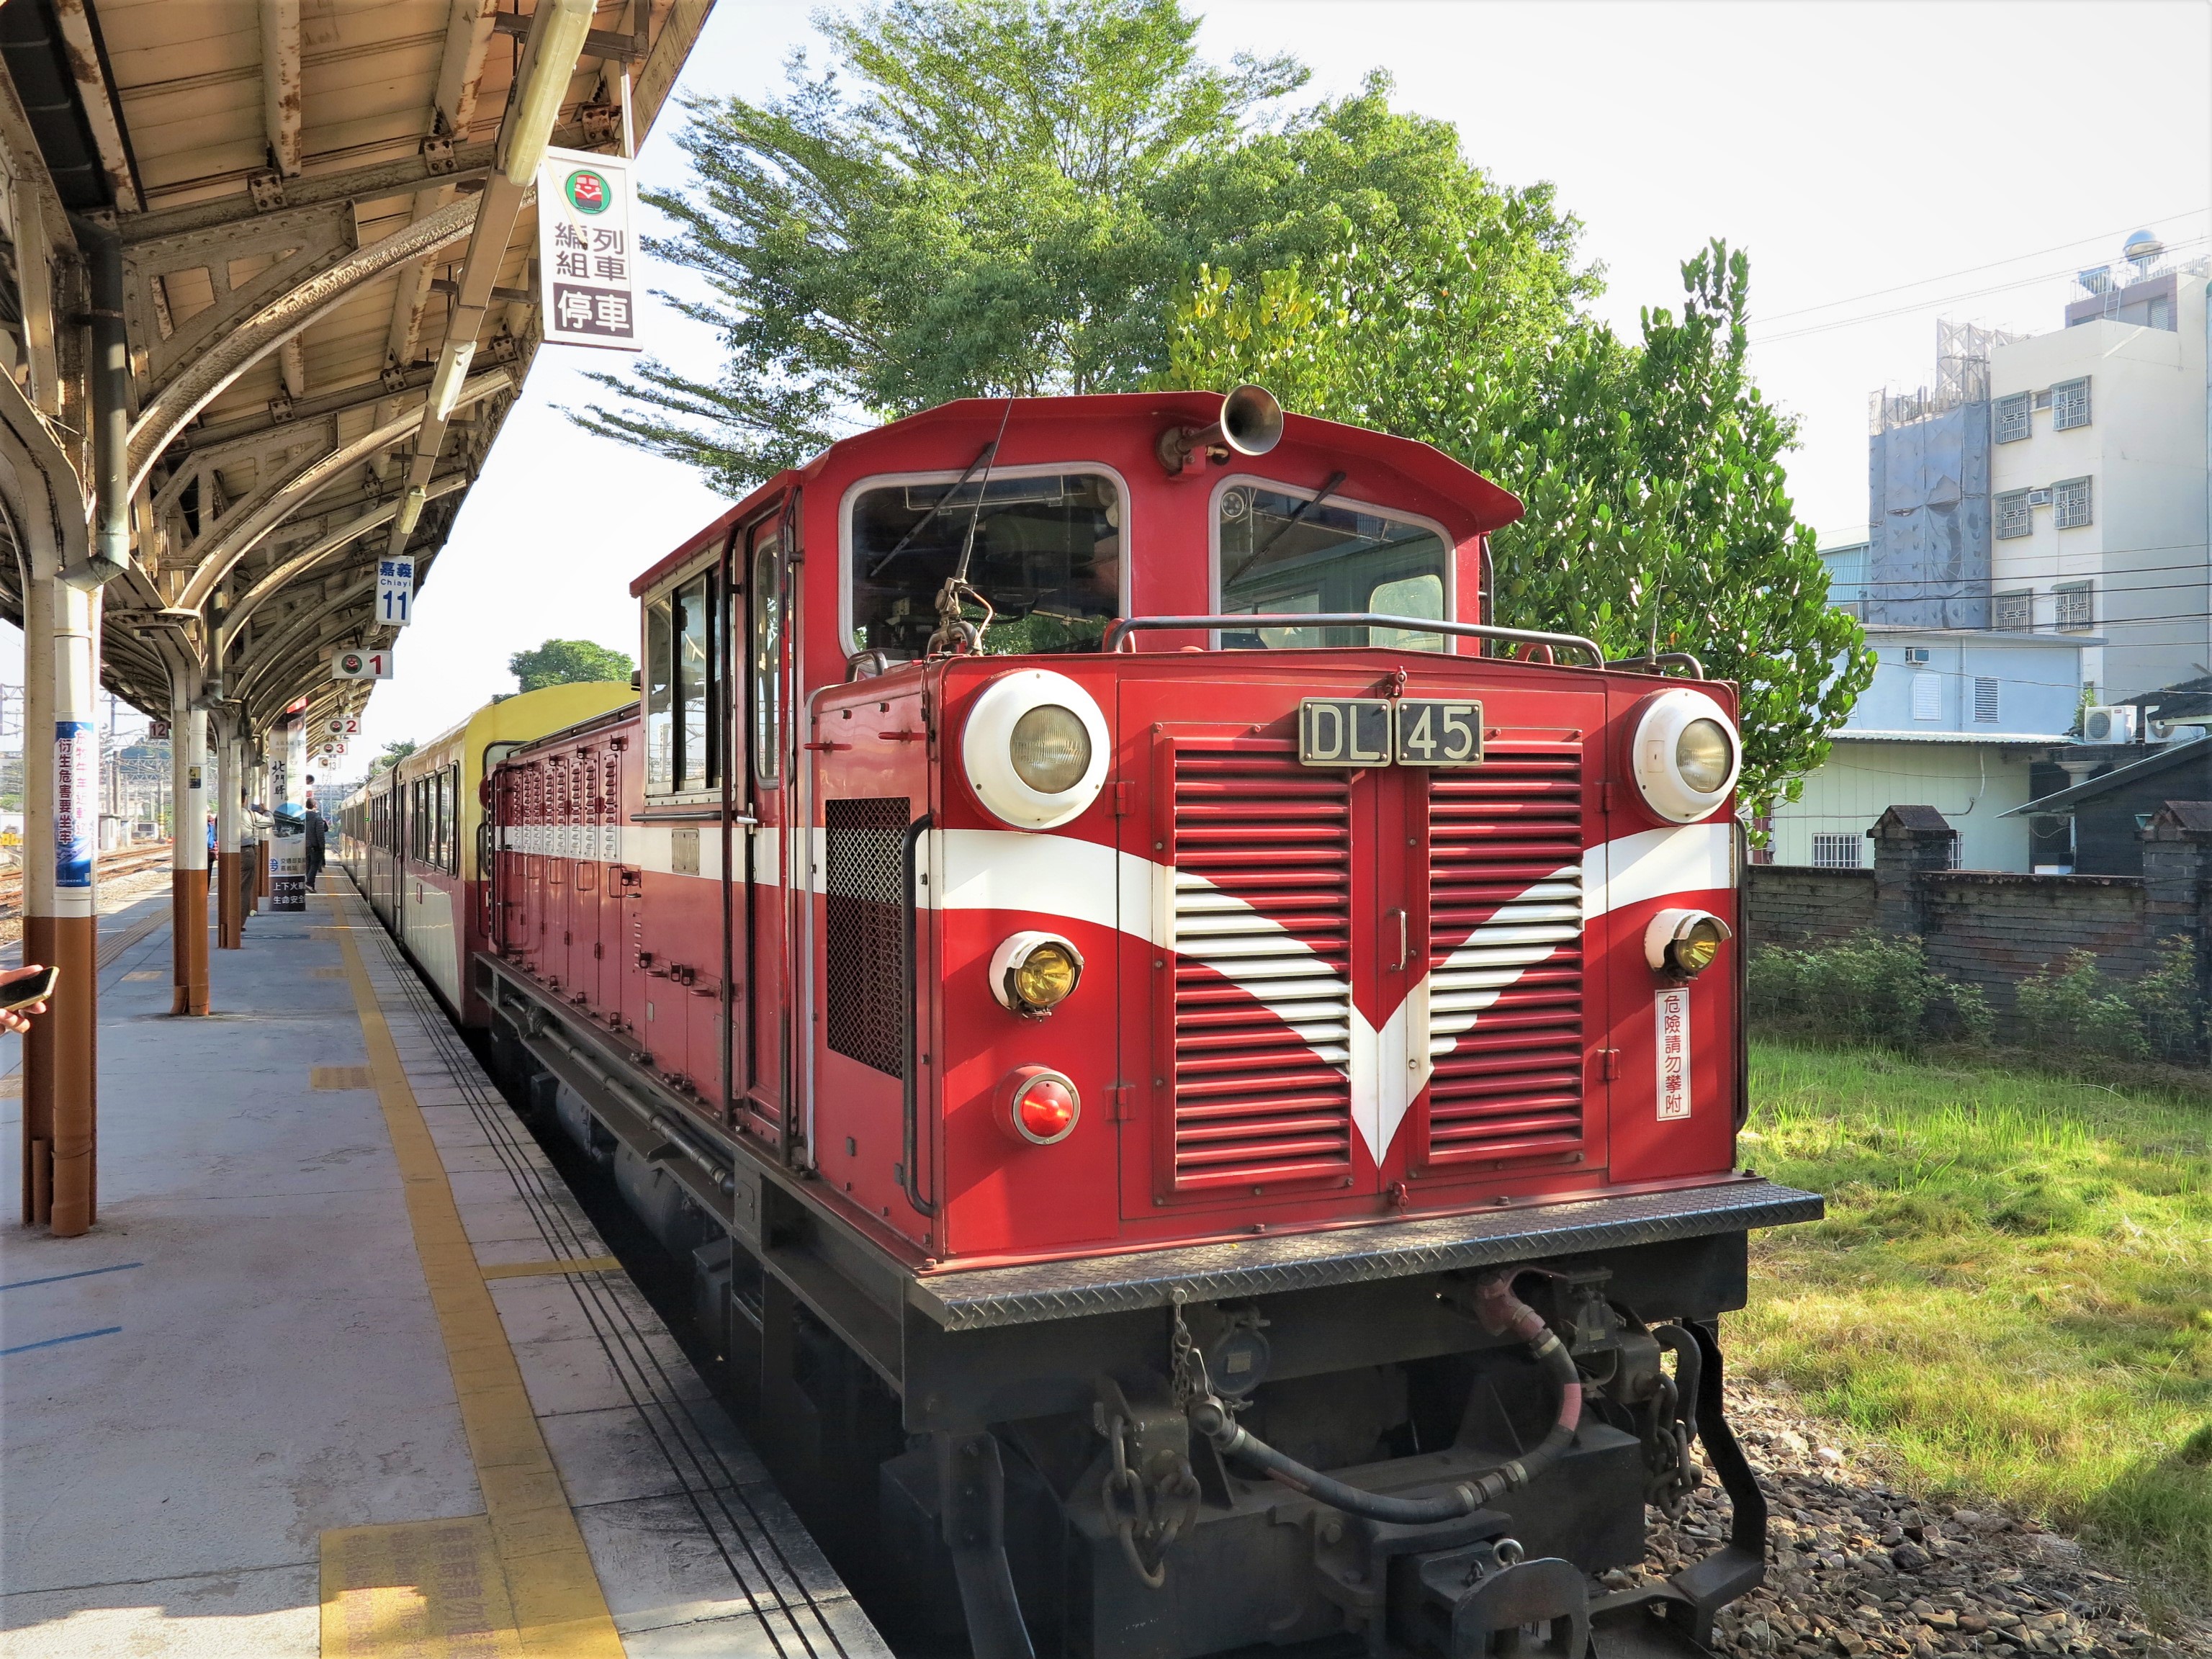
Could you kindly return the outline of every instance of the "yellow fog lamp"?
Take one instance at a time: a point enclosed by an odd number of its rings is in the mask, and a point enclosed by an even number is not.
[[[1039,932],[1024,932],[1007,938],[994,953],[988,976],[994,998],[1010,1011],[1030,1017],[1047,1014],[1073,993],[1080,981],[1084,959],[1072,943],[1054,934]]]
[[[1668,909],[1655,915],[1644,933],[1644,954],[1652,970],[1684,981],[1702,973],[1717,958],[1721,945],[1733,937],[1733,931],[1724,921],[1707,911],[1691,909]]]

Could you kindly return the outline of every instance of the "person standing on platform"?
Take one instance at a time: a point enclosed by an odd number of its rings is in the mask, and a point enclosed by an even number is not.
[[[325,861],[325,825],[319,809],[312,804],[307,806],[305,815],[305,884],[308,891],[314,891]]]

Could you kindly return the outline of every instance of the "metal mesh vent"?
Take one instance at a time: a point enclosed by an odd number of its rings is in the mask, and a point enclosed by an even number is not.
[[[900,1000],[905,981],[902,915],[909,897],[901,892],[902,843],[911,818],[911,800],[902,797],[825,801],[824,807],[826,1040],[830,1049],[893,1077],[902,1073]]]

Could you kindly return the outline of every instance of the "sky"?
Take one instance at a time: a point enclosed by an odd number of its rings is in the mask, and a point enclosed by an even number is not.
[[[1938,318],[2038,332],[2059,326],[2075,270],[2114,260],[2125,234],[2146,227],[2182,252],[2203,252],[2212,186],[2212,9],[2200,0],[2077,3],[1396,3],[1371,0],[1185,0],[1205,16],[1200,45],[1210,58],[1289,52],[1314,70],[1299,102],[1347,94],[1376,67],[1393,76],[1399,105],[1456,125],[1467,155],[1505,185],[1549,180],[1584,227],[1581,252],[1607,272],[1600,314],[1632,336],[1641,307],[1679,305],[1680,263],[1714,236],[1747,250],[1752,264],[1753,369],[1765,394],[1801,423],[1789,471],[1800,515],[1830,545],[1865,534],[1869,392],[1931,380]],[[723,505],[690,471],[582,433],[558,412],[592,392],[580,374],[619,358],[580,348],[545,348],[427,584],[343,773],[396,738],[428,738],[513,683],[507,657],[549,637],[583,637],[635,653],[636,619],[627,584]],[[812,40],[809,5],[718,0],[679,87],[760,98],[781,85],[786,55]],[[659,307],[647,320],[648,349],[693,366],[711,362],[716,343],[703,331]],[[643,184],[684,182],[673,104],[640,155]]]

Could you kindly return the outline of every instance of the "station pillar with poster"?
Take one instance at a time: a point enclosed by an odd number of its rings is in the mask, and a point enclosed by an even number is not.
[[[270,735],[270,762],[272,828],[269,861],[269,890],[265,906],[270,912],[303,912],[306,908],[306,812],[307,728],[303,713],[287,713]]]

